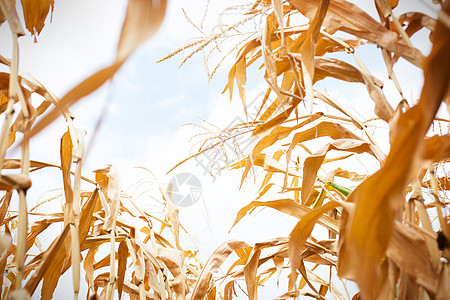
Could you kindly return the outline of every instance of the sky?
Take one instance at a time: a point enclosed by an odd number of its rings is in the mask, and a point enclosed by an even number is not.
[[[194,205],[180,209],[181,222],[197,240],[194,245],[202,250],[204,260],[221,243],[232,238],[246,240],[249,244],[279,236],[287,236],[296,223],[294,219],[266,209],[260,212],[253,218],[244,219],[229,235],[228,231],[238,210],[256,197],[258,187],[251,178],[239,191],[241,171],[225,171],[212,178],[198,161],[193,160],[166,174],[177,163],[196,151],[189,139],[200,131],[194,126],[182,124],[193,123],[209,126],[201,120],[206,120],[220,127],[224,127],[234,120],[244,120],[241,101],[236,93],[230,103],[228,93],[220,94],[227,83],[227,76],[235,54],[223,62],[212,80],[208,82],[201,54],[195,55],[179,68],[183,56],[180,55],[160,63],[155,62],[182,46],[193,37],[201,35],[184,17],[181,7],[195,24],[199,24],[207,7],[204,34],[210,34],[208,28],[216,23],[218,15],[231,1],[213,1],[208,5],[203,1],[179,1],[169,1],[165,20],[156,35],[138,49],[109,83],[72,107],[76,126],[87,130],[87,155],[83,167],[83,175],[93,178],[92,171],[114,163],[123,173],[123,190],[133,192],[132,184],[148,173],[134,167],[145,167],[155,174],[161,184],[165,185],[178,173],[189,172],[198,177],[202,185],[202,199]],[[35,44],[29,33],[19,41],[20,53],[19,69],[30,73],[44,85],[60,97],[89,75],[113,62],[127,1],[86,0],[76,1],[56,0],[52,21],[47,23]],[[59,139],[66,130],[65,122],[61,118],[32,141],[31,159],[59,164]],[[370,107],[360,107],[357,100],[367,93],[362,85],[353,84],[351,89],[343,90],[334,82],[317,85],[350,109],[360,114],[370,112]],[[357,52],[373,74],[387,83],[384,90],[393,103],[401,99],[385,76],[385,67],[378,49],[374,46],[368,46],[366,51]],[[32,202],[61,192],[62,184],[57,170],[48,170],[45,179],[33,174]],[[420,71],[400,60],[396,68],[407,98],[412,102],[420,95]],[[247,100],[257,99],[266,88],[262,72],[248,74]],[[10,29],[4,24],[0,29],[0,55],[11,57]],[[397,9],[398,13],[410,10],[422,11],[431,15],[436,14],[419,0],[414,0]],[[425,53],[430,50],[426,32],[422,31],[411,40]],[[107,114],[94,137],[96,123],[103,112]],[[373,1],[367,1],[362,4],[373,15]],[[148,199],[140,199],[142,205],[152,206]],[[55,294],[55,298],[65,292],[60,289]],[[69,273],[64,279],[71,283]],[[261,222],[267,218],[274,222]],[[192,243],[185,238],[186,245]],[[1,72],[6,70],[2,65]]]

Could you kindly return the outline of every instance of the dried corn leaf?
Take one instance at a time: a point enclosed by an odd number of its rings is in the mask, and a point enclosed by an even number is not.
[[[301,218],[290,234],[289,239],[289,254],[291,269],[291,281],[296,282],[297,275],[296,271],[300,268],[301,258],[300,254],[300,250],[304,247],[306,240],[310,235],[316,223],[321,216],[324,216],[323,213],[335,208],[339,205],[335,202],[329,202],[324,205],[318,209],[312,210]]]
[[[266,185],[265,185],[263,189],[260,192],[255,200],[257,200],[266,194],[270,188],[274,185],[274,183],[270,183]],[[273,173],[274,172],[270,173],[273,174]]]
[[[309,104],[310,113],[312,112],[313,100],[313,83],[314,73],[315,63],[314,65],[315,48],[319,37],[319,33],[327,11],[330,1],[331,0],[321,0],[320,5],[315,13],[315,15],[306,34],[306,37],[300,49],[301,65],[302,67],[303,79],[306,92],[306,98]]]
[[[436,295],[436,299],[443,300],[447,298],[450,293],[450,268],[448,264],[442,264],[442,268],[440,273],[438,287],[438,291]]]
[[[47,272],[59,272],[61,271],[56,269],[57,265],[55,267],[54,262],[55,256],[61,252],[62,246],[65,239],[69,231],[70,225],[66,225],[63,231],[60,235],[49,247],[43,256],[42,262],[37,270],[33,274],[25,286],[25,289],[32,295],[40,281],[44,277]],[[54,291],[46,289],[46,285],[42,286],[41,299],[51,299]]]
[[[22,5],[23,9],[24,17],[27,30],[34,36],[36,42],[36,36],[39,35],[44,26],[47,16],[51,8],[51,14],[53,14],[54,4],[54,0],[21,0]]]
[[[269,134],[260,140],[255,146],[252,151],[253,158],[256,158],[264,149],[285,138],[294,131],[318,119],[324,115],[321,113],[316,113],[307,118],[306,120],[294,126],[290,127],[278,126],[272,130]]]
[[[348,33],[375,43],[379,46],[397,54],[408,60],[415,65],[421,67],[423,60],[423,55],[416,49],[409,46],[395,33],[388,30],[362,10],[355,5],[345,0],[332,0],[329,5],[328,11],[323,24],[328,30],[332,31],[338,29]],[[312,19],[316,10],[317,5],[317,1],[305,0],[290,0],[289,2],[304,15],[310,19]]]
[[[380,263],[389,243],[392,234],[394,217],[398,208],[403,205],[405,189],[409,181],[418,172],[423,149],[424,137],[447,91],[450,78],[450,57],[447,52],[450,47],[450,29],[438,21],[434,34],[435,38],[432,51],[425,63],[424,68],[425,80],[419,103],[400,117],[394,134],[391,151],[382,169],[362,183],[350,196],[349,200],[356,203],[355,214],[346,225],[343,234],[339,260],[339,270],[340,276],[356,279],[361,290],[363,297],[368,298],[376,297],[377,292],[384,282],[381,274]],[[448,13],[450,9],[450,3],[444,3],[444,10]]]
[[[446,159],[450,156],[450,136],[448,133],[447,135],[439,136],[436,135],[432,137],[425,140],[424,151],[422,158],[426,164],[436,163]]]
[[[395,221],[395,228],[387,250],[386,255],[403,271],[409,274],[413,280],[415,278],[416,283],[435,293],[437,289],[438,275],[437,270],[432,267],[430,255],[424,239],[417,233],[413,230]]]
[[[217,248],[211,255],[208,259],[197,280],[192,292],[191,299],[194,300],[198,300],[202,299],[206,294],[208,290],[210,281],[214,272],[218,269],[223,262],[235,249],[240,248],[246,248],[250,246],[244,242],[240,241],[228,241]]]
[[[301,199],[304,204],[309,197],[309,196],[313,188],[314,183],[316,179],[317,173],[325,158],[325,155],[331,150],[335,150],[351,152],[358,153],[366,153],[370,154],[375,157],[376,156],[373,150],[373,146],[365,141],[353,139],[340,139],[332,142],[325,147],[320,150],[307,158],[304,163],[303,172],[302,188]]]
[[[297,100],[298,101],[294,101],[294,105],[293,105],[282,111],[282,112],[275,116],[271,119],[262,124],[257,126],[253,132],[252,135],[253,136],[261,134],[283,123],[290,115],[296,106],[298,105],[299,101]]]
[[[264,77],[269,85],[276,94],[280,97],[279,88],[277,82],[277,69],[274,57],[273,58],[272,47],[271,36],[273,32],[274,28],[273,23],[277,22],[272,14],[267,17],[261,41],[262,53],[265,69],[265,73]]]
[[[283,48],[281,49],[285,49],[286,46],[284,40],[284,26],[283,19],[284,15],[283,8],[283,1],[281,0],[272,0],[272,4],[274,8],[274,12],[279,28],[280,26],[281,46]],[[283,50],[281,51],[283,52],[284,50]]]
[[[363,175],[356,172],[354,172],[338,168],[335,172],[335,176],[336,176],[349,179],[353,181],[361,181],[365,180],[368,176],[369,175]]]
[[[66,205],[65,210],[65,216],[71,216],[73,199],[73,191],[70,178],[70,172],[72,161],[72,157],[73,145],[71,137],[69,131],[66,131],[61,139],[60,155],[61,157],[61,166],[63,181]],[[71,220],[66,220],[66,223],[70,221]]]
[[[234,280],[232,280],[225,285],[224,290],[224,300],[232,300],[234,295],[235,297],[236,295],[236,294],[234,286]]]
[[[372,76],[363,72],[350,64],[343,61],[332,58],[316,57],[314,62],[314,66],[316,69],[314,78],[314,82],[321,80],[327,77],[331,77],[350,82],[360,82],[364,84],[371,98],[375,104],[375,112],[379,117],[387,122],[391,119],[394,111],[384,95],[381,89],[383,86],[383,82]],[[291,56],[297,60],[302,58],[297,54],[291,54]]]
[[[21,25],[17,12],[15,8],[15,0],[1,0],[0,3],[0,11],[2,15],[0,16],[0,20],[3,19],[7,19],[12,31],[15,35],[20,36],[25,35],[25,33]],[[0,24],[2,23],[1,21]]]
[[[96,246],[89,249],[84,261],[83,266],[84,264],[85,276],[86,282],[87,282],[91,291],[94,291],[94,267],[95,255],[98,250],[98,246]],[[120,294],[119,292],[119,296],[120,298]]]
[[[125,241],[121,241],[119,245],[118,252],[118,265],[117,282],[117,286],[119,297],[120,300],[122,296],[123,285],[125,277],[125,273],[127,266],[128,249]]]
[[[12,196],[13,190],[10,190],[6,192],[6,193],[2,198],[2,204],[0,208],[0,224],[2,225],[9,207]],[[0,252],[1,254],[1,250]]]
[[[245,265],[247,262],[251,253],[252,253],[253,247],[249,247],[245,248],[238,248],[234,250],[237,255],[238,255],[239,259],[234,262],[227,272],[227,275],[231,273],[231,272],[236,266],[241,265]]]
[[[256,243],[251,252],[246,263],[243,271],[247,287],[248,295],[249,299],[257,299],[257,286],[264,283],[258,280],[258,285],[257,282],[257,278],[256,273],[259,266],[270,258],[274,258],[273,256],[262,258],[260,260],[261,249],[269,247],[272,247],[281,245],[286,244],[286,238],[275,238],[265,242]],[[257,276],[260,277],[261,275]]]
[[[423,13],[419,12],[408,12],[403,14],[398,17],[398,21],[402,24],[407,24],[405,31],[409,37],[410,37],[423,28],[426,28],[433,32],[436,24],[436,20]],[[394,29],[395,31],[395,26]]]
[[[354,134],[343,126],[339,124],[331,122],[325,121],[319,123],[313,127],[304,131],[296,133],[293,137],[288,149],[286,153],[286,170],[288,170],[289,166],[291,160],[292,152],[297,145],[302,143],[306,141],[315,139],[319,137],[329,137],[333,139],[339,139],[346,138],[359,139],[359,137]],[[285,188],[287,185],[287,175],[285,175],[284,183],[283,187]]]
[[[244,272],[245,280],[247,286],[248,298],[251,300],[257,298],[257,288],[256,277],[257,269],[259,265],[259,257],[261,253],[261,250],[255,247],[252,252],[249,259],[244,268]]]
[[[119,211],[120,201],[121,181],[119,171],[115,166],[111,165],[103,169],[100,169],[93,171],[97,174],[102,173],[100,174],[104,174],[108,177],[107,190],[107,195],[109,207],[109,211],[105,216],[105,222],[102,228],[108,232],[114,229],[116,220],[118,216]]]
[[[251,212],[258,207],[269,207],[277,210],[281,212],[292,216],[300,219],[313,210],[306,206],[300,204],[291,199],[278,199],[280,200],[266,201],[262,202],[258,201],[253,201],[249,204],[245,206],[238,212],[235,220],[229,231],[247,214],[253,213]],[[328,216],[322,215],[317,222],[333,232],[338,233],[338,225],[337,221],[333,219]]]
[[[184,272],[183,267],[184,257],[181,251],[171,248],[165,248],[155,245],[157,250],[157,256],[167,267],[173,276],[174,278],[171,285],[176,294],[176,299],[184,299],[187,289],[186,275]]]
[[[129,0],[125,20],[122,29],[118,47],[116,61],[122,61],[127,59],[138,47],[152,36],[159,27],[163,20],[165,13],[167,1],[165,0],[155,0],[151,1],[143,0]]]
[[[180,227],[179,212],[179,208],[170,200],[169,199],[167,195],[163,192],[163,197],[165,200],[165,204],[164,212],[168,219],[172,225],[170,229],[172,230],[175,240],[176,247],[181,250],[181,247],[179,243],[179,233]],[[163,191],[162,189],[160,190]]]
[[[89,198],[83,205],[81,209],[79,227],[78,227],[80,238],[80,243],[83,244],[86,240],[90,228],[94,219],[94,213],[98,207],[98,202],[99,197],[98,190],[96,188]]]
[[[0,25],[4,23],[3,22],[7,21],[6,20],[6,17],[3,13],[1,9],[0,10]]]
[[[239,93],[244,109],[245,113],[247,113],[246,106],[246,102],[245,89],[244,87],[246,83],[246,62],[245,57],[244,57],[236,63],[236,82],[238,87]]]
[[[30,232],[27,237],[27,245],[26,247],[27,251],[30,249],[35,242],[38,235],[46,230],[50,225],[54,223],[60,222],[64,221],[63,214],[59,213],[54,213],[52,214],[47,214],[42,218],[34,223],[30,228]]]

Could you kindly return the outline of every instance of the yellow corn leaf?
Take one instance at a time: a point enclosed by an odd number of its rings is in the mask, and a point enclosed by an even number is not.
[[[303,168],[303,172],[302,189],[301,198],[303,203],[308,199],[313,187],[319,169],[322,164],[326,154],[331,150],[335,150],[351,152],[358,153],[366,153],[370,154],[376,158],[376,156],[373,150],[373,146],[365,141],[353,139],[339,139],[332,142],[314,154],[310,156],[305,160]]]
[[[443,300],[447,298],[450,293],[450,266],[447,264],[442,264],[442,268],[440,273],[438,286],[438,290],[436,295],[436,299]]]
[[[335,40],[331,40],[327,38],[320,38],[316,46],[316,56],[322,56],[328,53],[347,51],[348,50],[347,45],[354,49],[358,48],[362,43],[363,42],[359,39],[355,38],[351,39],[342,39],[343,44],[336,41],[340,39]]]
[[[426,28],[433,32],[436,24],[436,20],[423,13],[419,12],[408,12],[403,14],[398,17],[398,21],[402,24],[407,24],[405,31],[408,34],[409,38],[422,28]],[[393,31],[397,29],[393,26]]]
[[[0,10],[0,25],[4,22],[6,21],[6,17],[3,13],[1,9]]]
[[[314,121],[324,115],[320,113],[315,113],[317,114],[312,115],[304,121],[297,125],[292,127],[288,127],[278,126],[274,129],[267,135],[262,138],[254,147],[251,154],[247,160],[246,167],[242,176],[241,181],[241,186],[243,181],[252,167],[252,163],[256,164],[255,162],[261,151],[288,136],[291,132],[304,126]],[[259,134],[267,134],[268,130],[263,132],[259,131]],[[253,134],[259,130],[257,126]]]
[[[273,172],[267,172],[265,176],[261,185],[260,190],[267,184],[272,177],[273,176]],[[284,151],[280,149],[274,153],[272,158],[276,161],[279,161],[281,157],[284,153]]]
[[[25,286],[25,290],[26,289],[30,295],[32,295],[40,281],[46,275],[48,271],[58,273],[62,270],[57,269],[58,265],[54,266],[54,260],[57,255],[64,251],[61,251],[63,243],[69,231],[70,225],[66,225],[63,231],[60,235],[49,247],[43,256],[42,262],[37,270],[33,274]],[[53,292],[46,289],[47,286],[43,285],[41,295],[43,299],[52,299]],[[59,274],[59,276],[63,274]]]
[[[279,287],[279,281],[281,274],[282,268],[283,270],[284,261],[284,257],[280,257],[276,256],[272,258],[272,259],[276,267],[277,277],[277,287]]]
[[[5,20],[7,20],[11,28],[12,32],[18,36],[26,35],[21,25],[17,12],[15,8],[15,0],[0,0],[0,10],[1,14],[0,19],[0,24],[2,23],[1,19]]]
[[[244,274],[245,280],[247,287],[248,295],[249,299],[257,299],[257,276],[256,278],[257,269],[260,265],[268,259],[267,257],[262,259],[259,258],[261,253],[261,249],[269,247],[278,246],[286,243],[286,238],[276,238],[270,240],[266,242],[256,243],[249,256],[244,268]]]
[[[197,280],[192,293],[191,300],[198,300],[203,299],[207,292],[209,288],[209,284],[213,274],[221,265],[224,261],[235,249],[240,248],[245,248],[250,246],[246,243],[241,241],[228,241],[217,248],[211,255],[208,259]]]
[[[109,207],[109,214],[108,211],[106,216],[105,214],[105,222],[102,228],[107,231],[114,230],[115,226],[115,222],[117,218],[119,211],[120,202],[121,182],[119,171],[115,166],[111,165],[103,169],[99,169],[94,171],[97,175],[99,173],[104,174],[108,177],[107,190],[107,195]]]
[[[54,290],[60,277],[70,266],[70,260],[64,247],[59,247],[57,252],[55,249],[52,258],[51,267],[46,270],[45,274],[43,274],[43,284],[41,294],[42,299],[51,299]],[[98,195],[95,191],[90,198],[83,206],[81,210],[79,227],[80,241],[82,244],[86,245],[86,237],[92,221],[94,209],[96,205]],[[27,239],[27,245],[29,242],[31,248],[32,242],[36,235],[50,225],[49,222],[62,221],[64,217],[60,214],[54,214],[53,220],[49,220],[48,216],[41,221],[42,222],[41,229],[36,229]],[[86,248],[81,247],[81,251],[85,250]],[[33,285],[37,285],[39,282],[34,282]],[[38,221],[34,224],[38,227]],[[64,227],[68,229],[68,226]]]
[[[150,287],[154,290],[160,295],[161,295],[161,287],[158,282],[158,275],[156,272],[155,267],[151,262],[149,259],[145,259],[145,273],[146,277],[148,280],[149,287]]]
[[[99,209],[98,205],[99,199],[98,189],[95,189],[89,198],[83,205],[81,209],[80,216],[80,220],[78,229],[80,237],[80,243],[83,244],[87,238],[89,230],[94,220],[94,216],[93,216],[97,209]]]
[[[183,263],[184,257],[181,251],[176,249],[170,248],[165,248],[155,245],[157,252],[157,256],[167,267],[175,279],[171,282],[171,286],[177,295],[177,299],[184,299],[186,293],[187,287],[187,280],[186,275],[183,269]]]
[[[166,205],[165,204],[164,212],[168,219],[172,225],[171,229],[173,232],[177,249],[181,249],[181,247],[179,243],[179,231],[180,227],[179,212],[179,208],[163,193]]]
[[[395,33],[387,29],[355,5],[345,0],[334,0],[330,2],[327,14],[322,25],[328,28],[326,29],[332,32],[337,29],[375,43],[379,46],[399,55],[417,66],[422,67],[423,55],[416,49],[409,46]],[[289,2],[304,15],[310,19],[312,19],[316,10],[318,1],[298,0],[290,0]]]
[[[283,123],[290,115],[294,109],[299,103],[299,100],[294,99],[294,104],[281,112],[277,115],[268,121],[267,121],[263,124],[257,126],[252,134],[252,136],[260,134],[269,130]]]
[[[296,272],[300,267],[301,262],[300,251],[304,246],[307,238],[309,237],[315,225],[321,217],[326,216],[323,213],[335,208],[339,205],[335,202],[329,202],[324,205],[318,209],[312,210],[308,213],[304,215],[294,228],[290,234],[289,239],[289,254],[291,269],[291,280],[296,283],[297,274]]]
[[[22,4],[25,22],[27,30],[34,36],[36,42],[36,36],[39,35],[44,26],[45,19],[46,19],[50,9],[51,9],[51,14],[53,13],[54,5],[54,0],[21,0]]]
[[[262,54],[264,62],[265,68],[265,73],[264,77],[274,92],[280,97],[279,88],[277,84],[277,70],[275,61],[273,56],[271,42],[272,41],[271,36],[273,28],[273,22],[275,22],[274,16],[272,14],[267,17],[266,22],[263,33],[263,36],[261,40]]]
[[[431,265],[431,258],[427,247],[425,241],[418,233],[402,224],[395,222],[394,229],[386,254],[401,270],[409,274],[416,283],[435,293],[437,289],[438,277],[437,270]]]
[[[4,93],[0,93],[0,113],[2,113],[6,110],[9,99]]]
[[[388,0],[388,2],[391,8],[394,9],[398,4],[399,0]]]
[[[236,296],[236,294],[234,286],[234,280],[233,280],[229,282],[225,285],[224,292],[224,300],[231,300],[233,299],[233,295]]]
[[[367,79],[364,77],[368,77],[375,85],[379,87],[383,87],[383,82],[375,77],[365,73],[352,65],[344,61],[332,58],[324,57],[316,57],[314,62],[314,66],[316,69],[315,73],[314,82],[315,82],[327,77],[331,77],[345,81],[350,82],[358,82],[365,83]],[[292,57],[298,58],[298,55],[292,54]]]
[[[227,275],[231,273],[231,272],[234,268],[235,267],[239,265],[244,265],[247,263],[249,256],[252,252],[253,247],[249,247],[245,248],[238,248],[234,250],[237,255],[238,255],[239,259],[235,261],[229,269],[227,273]]]
[[[278,199],[280,200],[266,201],[262,202],[258,201],[253,201],[249,204],[245,206],[238,212],[235,220],[229,231],[248,213],[248,214],[252,213],[255,208],[260,207],[269,207],[277,210],[281,212],[292,216],[300,219],[307,214],[312,211],[312,209],[298,203],[291,199]],[[319,217],[318,223],[335,233],[338,233],[338,225],[337,221],[328,216],[324,215]]]
[[[32,168],[30,172],[41,169],[47,167],[52,167],[61,168],[57,165],[51,164],[39,161],[30,160],[30,168]],[[17,169],[21,168],[21,159],[4,159],[3,169]]]
[[[321,80],[327,77],[331,77],[350,82],[359,82],[364,83],[371,99],[375,102],[375,112],[379,117],[387,122],[391,119],[394,111],[384,95],[381,89],[383,86],[383,82],[372,76],[361,71],[357,68],[348,63],[332,58],[316,57],[314,61],[315,72],[314,75],[314,82]],[[297,54],[291,54],[291,56],[298,60],[302,57]]]
[[[257,269],[259,265],[258,263],[259,261],[259,257],[261,253],[261,250],[255,247],[252,252],[249,259],[244,268],[244,272],[245,280],[247,286],[248,298],[251,300],[257,298],[257,292],[256,275]]]
[[[383,284],[383,278],[381,274],[380,263],[384,255],[392,235],[394,219],[399,207],[404,205],[404,195],[407,184],[418,173],[424,144],[424,137],[447,91],[450,78],[450,57],[447,52],[450,47],[450,29],[438,21],[434,34],[435,38],[430,56],[426,60],[424,66],[424,76],[425,80],[419,103],[400,117],[393,135],[393,142],[390,153],[380,171],[370,177],[364,182],[350,195],[349,200],[356,203],[355,213],[346,224],[343,233],[339,259],[339,276],[356,279],[364,298],[369,299],[376,297],[379,289]],[[450,3],[446,2],[443,8],[446,13],[450,13]]]
[[[426,164],[436,163],[446,159],[450,156],[450,136],[448,133],[447,135],[439,136],[436,135],[432,137],[425,140],[423,159]]]
[[[63,220],[63,215],[60,213],[54,213],[52,214],[48,214],[44,217],[35,222],[31,227],[29,235],[27,237],[27,247],[26,245],[27,252],[33,245],[38,235],[47,229],[51,224],[64,221]]]
[[[356,172],[354,172],[338,168],[335,173],[335,176],[339,176],[340,177],[349,179],[355,181],[361,181],[365,180],[368,176],[369,175],[362,175]]]
[[[330,0],[321,0],[320,5],[315,13],[315,15],[306,34],[306,37],[300,49],[301,62],[303,77],[304,85],[306,92],[306,98],[309,104],[309,109],[312,114],[313,98],[313,91],[314,65],[315,48],[318,40],[320,30],[329,6]]]
[[[71,184],[70,175],[70,170],[72,162],[72,154],[73,146],[71,136],[68,130],[61,139],[61,146],[60,150],[61,160],[61,167],[63,179],[64,190],[66,203],[67,204],[66,211],[66,215],[68,211],[71,216],[73,197],[73,192]]]
[[[104,267],[110,266],[110,254],[107,254],[104,258],[94,264],[93,269],[96,270],[97,270]]]
[[[275,184],[273,183],[268,183],[270,184],[265,185],[262,191],[260,191],[260,192],[256,199],[254,200],[257,200],[263,196],[263,195],[267,193],[267,191]],[[272,173],[273,175],[273,172]]]
[[[244,56],[243,58],[236,63],[236,82],[238,87],[239,93],[244,109],[244,110],[247,115],[246,106],[246,102],[245,89],[244,87],[246,83],[246,61]]]
[[[2,253],[8,249],[11,245],[12,243],[12,239],[10,234],[9,233],[3,234],[4,233],[0,234],[0,253]]]
[[[277,107],[278,103],[278,99],[277,99],[270,104],[270,105],[264,112],[258,120],[264,122],[267,121],[270,117],[275,111]],[[269,93],[271,91],[270,87],[269,89]],[[267,97],[269,96],[266,93]]]
[[[450,178],[446,176],[442,177],[438,177],[436,178],[436,182],[440,190],[450,190]],[[428,180],[424,182],[423,181],[422,186],[429,188],[431,188],[431,180]]]
[[[323,137],[327,136],[333,139],[339,139],[346,138],[359,139],[359,137],[354,134],[343,126],[339,124],[331,122],[325,121],[319,123],[313,127],[304,131],[296,133],[293,137],[289,147],[286,153],[286,170],[288,170],[289,166],[291,160],[292,152],[297,145],[303,142],[314,139],[319,137]],[[287,187],[287,175],[285,175],[284,183],[283,187]]]
[[[204,299],[207,300],[215,300],[216,298],[216,294],[217,290],[216,286],[213,286],[208,293]]]
[[[2,198],[2,204],[0,208],[0,224],[4,225],[3,224],[3,222],[9,207],[11,201],[13,190],[10,190],[6,192],[6,193]]]
[[[84,264],[86,282],[87,282],[91,291],[94,291],[94,265],[95,255],[98,249],[98,245],[89,249],[84,261],[83,266]]]
[[[255,146],[252,151],[252,155],[254,158],[266,148],[272,145],[278,141],[285,138],[294,131],[318,119],[324,115],[321,113],[316,113],[307,118],[306,120],[294,126],[290,127],[278,126],[275,128],[267,135],[258,142]]]
[[[118,265],[117,282],[117,286],[119,297],[120,300],[122,296],[123,285],[125,277],[125,273],[127,266],[128,249],[125,241],[121,241],[119,245],[118,252]]]
[[[150,1],[144,0],[129,0],[125,20],[122,29],[118,47],[116,61],[126,60],[136,49],[138,47],[152,36],[159,27],[163,20],[165,13],[167,1],[163,0]]]

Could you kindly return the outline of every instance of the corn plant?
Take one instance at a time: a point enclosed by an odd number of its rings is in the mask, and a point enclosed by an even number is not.
[[[242,13],[239,21],[231,25],[222,23],[213,30],[211,36],[196,39],[165,58],[184,52],[183,63],[197,53],[203,53],[205,62],[215,55],[226,57],[238,49],[224,92],[237,89],[245,111],[247,102],[245,86],[250,67],[255,64],[262,70],[267,86],[266,95],[260,104],[260,113],[245,123],[226,129],[228,133],[209,136],[196,153],[186,160],[221,147],[226,140],[222,137],[241,134],[240,128],[246,128],[253,145],[245,156],[230,167],[243,170],[241,184],[260,167],[263,174],[259,196],[238,211],[233,226],[257,208],[274,209],[298,219],[289,236],[277,238],[251,245],[241,241],[229,241],[220,246],[207,261],[193,290],[191,299],[233,299],[239,279],[245,281],[245,294],[250,299],[258,299],[258,288],[273,276],[288,275],[288,285],[281,288],[279,300],[306,296],[318,299],[332,298],[377,299],[446,299],[450,293],[449,238],[448,164],[450,139],[448,131],[432,130],[447,127],[449,120],[436,115],[442,102],[448,103],[450,71],[450,2],[436,1],[441,9],[437,20],[421,12],[395,13],[398,1],[374,0],[378,20],[347,0],[276,0],[270,1],[260,0],[248,5],[229,9]],[[319,88],[317,82],[331,78],[339,80],[343,89],[351,88],[348,83],[359,83],[365,86],[368,94],[357,101],[362,106],[373,103],[375,117],[363,117],[347,109],[345,105]],[[383,91],[383,82],[371,74],[358,52],[369,44],[376,44],[386,65],[387,75],[397,89],[400,100],[388,99]],[[394,68],[398,60],[404,60],[423,70],[424,82],[420,99],[407,99]],[[432,44],[431,52],[426,58],[413,44],[409,38],[421,29],[429,31]],[[352,296],[331,280],[331,273],[355,282],[361,291]],[[239,256],[223,277],[211,276],[232,252]],[[356,164],[368,165],[374,161],[379,165],[375,170],[362,173]],[[388,135],[374,135],[373,123],[390,130]],[[321,278],[316,271],[322,268],[329,269],[329,279]],[[223,50],[224,41],[233,38],[234,43],[229,52]],[[315,225],[327,229],[327,236],[316,234]],[[257,26],[253,32],[245,27],[252,19]],[[347,54],[346,60],[336,58],[336,53]],[[217,67],[207,67],[212,77]],[[274,189],[282,196],[268,196]]]

